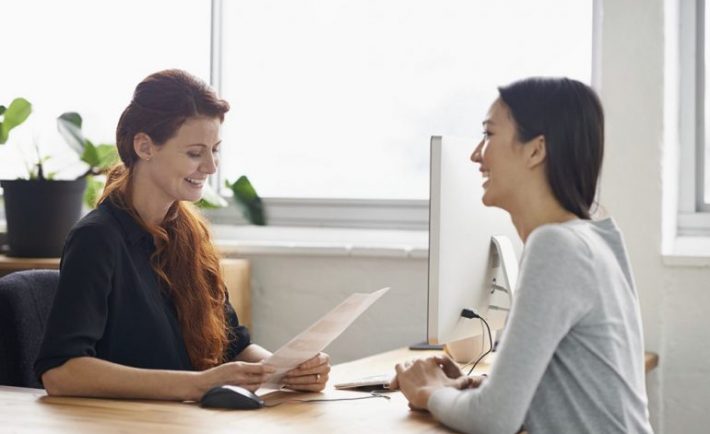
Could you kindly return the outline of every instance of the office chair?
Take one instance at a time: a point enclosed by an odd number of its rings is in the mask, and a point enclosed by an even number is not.
[[[41,345],[46,324],[59,280],[59,272],[55,270],[29,270],[15,272],[0,278],[0,385],[41,388],[42,386],[35,376],[33,366]]]

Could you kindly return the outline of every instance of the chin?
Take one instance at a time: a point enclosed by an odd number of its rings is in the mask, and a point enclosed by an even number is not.
[[[487,191],[484,191],[484,193],[481,199],[482,203],[487,207],[496,206],[494,201],[491,196]]]
[[[202,191],[198,192],[190,192],[183,194],[179,196],[178,200],[184,201],[193,202],[199,201],[202,197]]]

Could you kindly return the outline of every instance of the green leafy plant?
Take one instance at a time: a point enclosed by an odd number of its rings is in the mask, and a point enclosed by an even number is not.
[[[261,226],[266,225],[266,220],[262,200],[259,196],[249,180],[246,176],[242,176],[233,183],[226,181],[226,186],[232,190],[235,202],[241,209],[246,219],[252,224]]]
[[[233,183],[226,181],[225,184],[233,193],[234,201],[237,206],[241,209],[244,216],[250,224],[257,225],[266,225],[266,220],[261,199],[256,192],[249,179],[245,176],[242,176]],[[203,197],[195,204],[199,207],[205,209],[216,209],[228,206],[228,202],[213,189],[208,185],[204,186]]]
[[[0,115],[1,119],[0,124],[0,144],[4,144],[8,141],[10,131],[24,122],[29,116],[32,110],[32,106],[30,102],[23,98],[16,98],[7,107],[0,104]]]
[[[75,112],[65,112],[57,118],[57,126],[60,133],[69,147],[79,155],[80,160],[88,165],[88,169],[81,175],[77,178],[87,177],[87,187],[84,196],[84,203],[90,207],[95,207],[96,202],[101,193],[104,185],[104,180],[100,178],[107,173],[110,168],[118,162],[119,158],[116,146],[112,144],[95,144],[88,139],[83,135],[82,128],[83,121],[80,115]]]
[[[88,165],[88,169],[76,178],[87,177],[87,186],[84,196],[84,202],[91,207],[95,206],[96,200],[100,194],[104,184],[99,177],[107,172],[118,160],[118,154],[115,144],[102,144],[96,145],[84,136],[82,130],[82,118],[77,112],[65,112],[57,118],[57,128],[69,147],[76,152],[80,160]],[[9,134],[11,130],[26,121],[32,112],[32,104],[24,98],[16,98],[7,107],[0,104],[0,144],[5,144],[9,138]],[[39,147],[35,145],[36,158],[35,162],[27,167],[30,179],[47,180],[53,180],[57,172],[47,173],[44,169],[44,165],[49,157],[40,155]]]

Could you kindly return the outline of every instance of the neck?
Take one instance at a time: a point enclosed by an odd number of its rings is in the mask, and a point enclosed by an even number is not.
[[[143,221],[151,225],[160,225],[163,221],[172,203],[165,204],[157,203],[146,198],[134,193],[132,200],[133,206]]]
[[[561,223],[579,218],[576,215],[562,207],[560,203],[554,197],[551,192],[547,192],[537,195],[526,195],[519,205],[513,209],[509,210],[514,225],[523,243],[527,241],[528,236],[538,227],[546,224]]]
[[[160,225],[164,219],[173,201],[161,197],[162,195],[154,185],[149,182],[145,182],[141,181],[142,174],[138,171],[136,171],[133,188],[131,190],[131,198],[132,204],[138,214],[145,223],[151,225]],[[135,187],[140,185],[140,189]]]

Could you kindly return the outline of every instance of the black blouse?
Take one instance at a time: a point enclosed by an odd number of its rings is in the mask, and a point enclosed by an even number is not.
[[[107,200],[76,224],[67,238],[61,260],[59,285],[47,324],[44,339],[34,368],[39,378],[48,370],[61,365],[71,358],[89,356],[129,366],[149,369],[194,370],[188,356],[172,299],[160,287],[158,278],[151,266],[149,258],[154,249],[152,238],[126,211]],[[225,308],[230,330],[230,341],[226,351],[226,360],[233,360],[250,342],[249,332],[244,326],[240,326],[235,311],[227,300]]]

